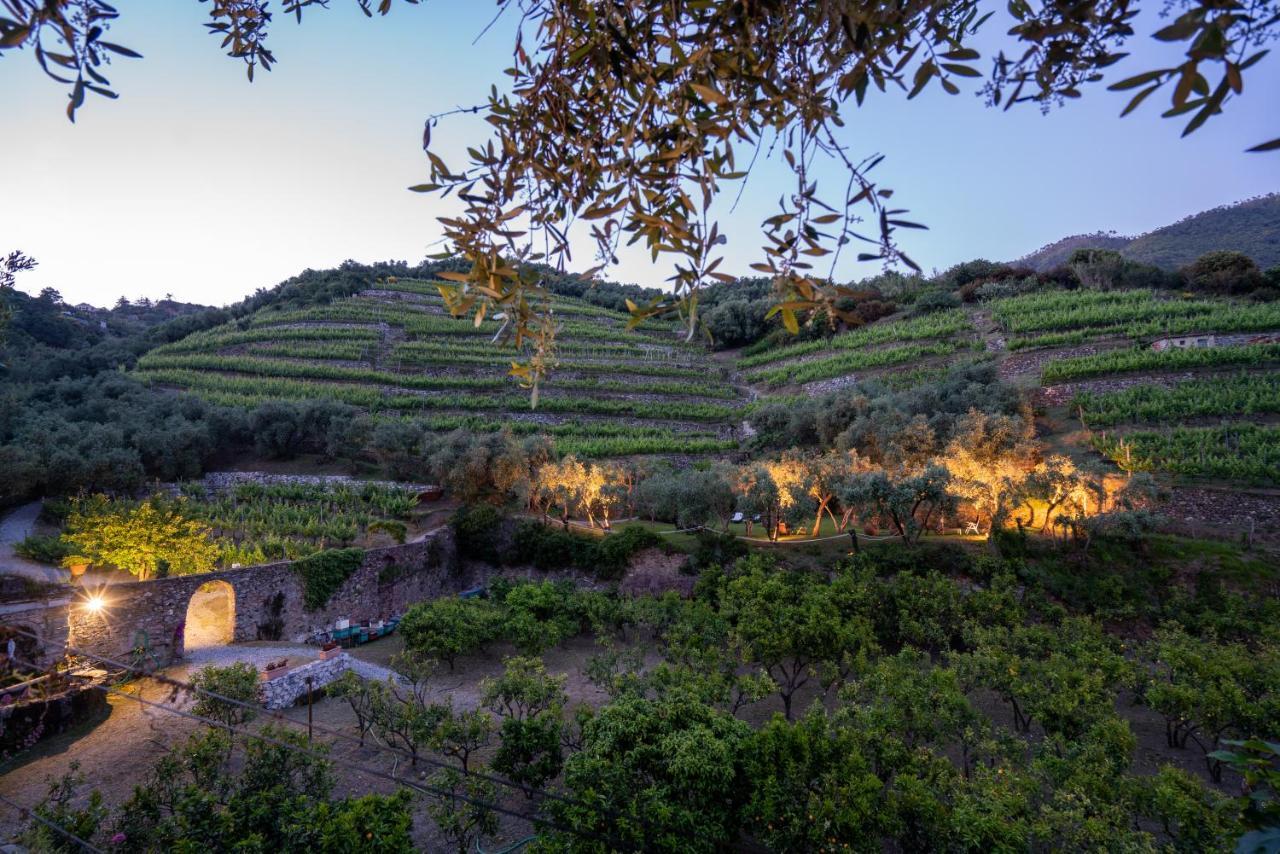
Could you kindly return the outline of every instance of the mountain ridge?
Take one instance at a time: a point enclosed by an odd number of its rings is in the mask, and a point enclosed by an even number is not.
[[[1280,193],[1270,193],[1200,212],[1140,235],[1126,236],[1104,231],[1068,236],[1044,246],[1018,259],[1015,264],[1041,271],[1046,271],[1065,264],[1076,249],[1085,248],[1115,249],[1128,259],[1171,270],[1185,267],[1207,252],[1217,250],[1239,251],[1251,257],[1264,270],[1280,264]]]

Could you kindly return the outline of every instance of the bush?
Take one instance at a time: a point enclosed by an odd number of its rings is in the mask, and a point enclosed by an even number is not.
[[[1206,253],[1183,270],[1187,285],[1191,290],[1222,294],[1244,294],[1265,286],[1266,280],[1253,259],[1239,252],[1220,250]]]
[[[371,534],[379,532],[386,533],[401,544],[405,543],[407,536],[407,526],[402,522],[395,520],[388,520],[380,519],[372,522],[367,526],[367,532]]]
[[[662,546],[665,542],[660,535],[640,526],[628,527],[600,539],[578,535],[543,525],[533,520],[520,523],[515,536],[515,557],[518,562],[531,564],[540,570],[547,571],[572,567],[592,573],[601,580],[618,580],[624,575],[631,557],[637,552],[646,548]]]
[[[304,590],[304,605],[306,610],[315,611],[325,607],[332,596],[360,566],[364,557],[364,550],[357,548],[349,548],[323,551],[297,561],[293,565],[293,569],[301,576]]]
[[[259,679],[257,669],[247,662],[239,662],[223,667],[211,665],[201,668],[192,678],[192,684],[199,690],[222,696],[239,703],[199,694],[192,710],[194,714],[214,720],[229,728],[241,726],[254,718],[257,712],[238,703],[254,705],[258,702]]]
[[[578,552],[594,544],[584,538],[577,537],[569,533],[551,528],[535,521],[524,521],[517,529],[515,537],[515,555],[518,562],[531,564],[544,571],[564,568],[585,562],[586,554],[580,558]]]
[[[916,300],[911,312],[912,316],[918,316],[958,308],[962,302],[956,294],[938,290],[924,293]]]
[[[599,558],[596,562],[596,576],[603,580],[618,580],[624,575],[632,556],[638,552],[648,548],[660,547],[666,543],[661,536],[647,528],[633,526],[605,537],[598,545]]]
[[[14,549],[15,553],[21,557],[44,564],[55,565],[60,565],[63,559],[73,554],[76,548],[72,545],[66,542],[58,535],[48,536],[30,535],[16,545]]]
[[[461,508],[455,513],[451,521],[457,543],[458,552],[460,556],[497,564],[501,563],[501,556],[497,546],[502,519],[501,515],[494,507],[487,505],[469,505]]]
[[[686,565],[695,573],[700,573],[711,567],[729,567],[749,553],[749,546],[735,536],[704,529],[696,534],[698,544]]]

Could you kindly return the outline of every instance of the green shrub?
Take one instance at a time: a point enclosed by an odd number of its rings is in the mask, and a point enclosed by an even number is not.
[[[631,557],[637,552],[646,548],[662,546],[665,542],[661,536],[645,528],[637,526],[628,527],[599,539],[582,535],[577,535],[533,521],[525,521],[518,527],[515,537],[515,557],[518,562],[533,564],[536,568],[546,571],[573,567],[591,573],[603,580],[618,580],[624,575]]]
[[[648,548],[661,547],[665,542],[661,536],[647,528],[633,526],[605,537],[598,545],[599,557],[595,565],[595,573],[601,580],[618,580],[624,575],[632,556],[638,552]]]
[[[371,522],[367,527],[367,532],[371,534],[379,532],[384,532],[391,536],[398,543],[402,544],[406,541],[408,529],[404,523],[396,520],[390,520],[381,519]]]
[[[66,542],[58,535],[49,536],[31,535],[15,545],[14,552],[21,557],[44,564],[55,565],[60,565],[61,561],[75,552],[75,546]]]
[[[487,505],[473,505],[460,508],[453,516],[451,522],[455,535],[459,555],[496,564],[502,563],[497,546],[499,532],[502,522],[502,517],[494,507]]]
[[[749,546],[735,536],[704,529],[696,534],[698,544],[687,565],[694,573],[700,573],[711,567],[730,567],[739,559],[749,554]]]
[[[295,562],[292,567],[301,577],[304,589],[304,605],[307,611],[316,611],[326,606],[332,596],[360,566],[364,557],[364,550],[356,548],[323,551]]]
[[[518,562],[533,564],[536,568],[546,571],[564,568],[581,564],[587,557],[578,553],[595,543],[563,531],[552,528],[535,521],[524,521],[517,529],[515,537],[515,557]]]

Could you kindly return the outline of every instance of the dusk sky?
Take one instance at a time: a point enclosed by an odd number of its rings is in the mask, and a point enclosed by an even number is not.
[[[250,85],[238,60],[228,59],[202,27],[207,7],[192,0],[120,0],[121,18],[108,37],[144,53],[144,60],[118,60],[107,71],[121,99],[90,98],[73,125],[64,118],[65,90],[42,74],[28,53],[8,55],[0,65],[4,183],[0,196],[0,252],[18,248],[38,258],[41,268],[19,278],[24,291],[56,286],[68,301],[110,304],[123,294],[223,305],[307,268],[326,268],[343,260],[420,259],[439,249],[436,217],[453,208],[405,189],[428,178],[420,143],[424,116],[482,100],[509,60],[514,23],[501,21],[472,45],[495,11],[492,3],[437,1],[416,8],[399,4],[388,18],[365,19],[352,0],[309,11],[301,27],[278,13],[269,42],[280,63]],[[848,111],[844,138],[858,153],[885,153],[880,179],[929,231],[909,235],[904,247],[928,270],[979,256],[1008,261],[1062,236],[1098,229],[1137,234],[1211,207],[1280,189],[1280,154],[1246,154],[1243,149],[1280,135],[1274,93],[1280,90],[1280,59],[1272,55],[1247,75],[1245,94],[1193,136],[1180,140],[1181,120],[1161,120],[1163,92],[1126,119],[1117,118],[1127,98],[1097,86],[1082,101],[1043,115],[1031,105],[1004,112],[986,108],[971,86],[961,96],[947,97],[935,86],[912,103],[896,93],[871,97],[865,109]],[[729,234],[724,270],[742,274],[759,255],[759,224],[788,187],[778,166],[766,163],[755,173],[737,210],[721,218]],[[484,125],[470,116],[446,121],[434,133],[460,166],[465,146],[485,140]],[[630,252],[608,278],[659,286],[669,270]],[[1144,28],[1130,47],[1137,54],[1114,68],[1114,80],[1163,63]],[[841,278],[861,278],[878,268],[848,261],[836,273]],[[592,265],[590,247],[582,243],[577,269]],[[987,44],[1004,29],[988,25]]]

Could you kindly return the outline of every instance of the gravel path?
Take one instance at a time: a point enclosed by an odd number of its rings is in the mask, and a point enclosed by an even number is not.
[[[24,576],[37,581],[58,583],[69,580],[69,572],[30,561],[15,555],[13,547],[32,533],[42,508],[42,501],[35,501],[18,508],[0,520],[0,574]]]

